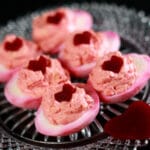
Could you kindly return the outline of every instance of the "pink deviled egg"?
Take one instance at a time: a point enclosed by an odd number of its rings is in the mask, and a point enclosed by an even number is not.
[[[126,100],[137,94],[146,84],[150,77],[150,69],[149,71],[150,60],[149,56],[145,55],[137,54],[133,54],[123,55],[119,52],[113,52],[100,59],[99,60],[96,65],[93,69],[89,76],[88,82],[98,93],[102,101],[106,103],[112,103],[121,102]]]
[[[51,59],[47,56],[42,55],[37,58],[28,62],[27,66],[21,69],[13,75],[9,81],[7,83],[4,90],[6,98],[10,103],[18,107],[25,108],[36,109],[40,105],[42,97],[43,94],[44,96],[45,89],[50,85],[54,84],[58,84],[64,82],[69,78],[59,62],[55,59]]]
[[[33,58],[39,54],[38,50],[37,52],[37,47],[33,42],[25,40],[25,39],[19,36],[13,35],[15,34],[9,34],[11,35],[7,35],[1,43],[0,46],[0,82],[4,82],[8,81],[12,74],[26,63],[29,59]]]
[[[67,37],[69,38],[65,41],[64,45],[64,49],[60,52],[59,57],[60,60],[66,68],[68,68],[73,75],[77,77],[87,77],[92,68],[94,67],[98,58],[103,56],[108,53],[114,51],[118,51],[120,47],[120,38],[118,34],[114,32],[110,31],[102,32],[97,33],[91,30],[81,30],[83,31],[78,31],[74,32]]]
[[[38,16],[33,19],[32,28],[33,29],[32,36],[34,40],[44,52],[53,54],[58,52],[62,49],[63,45],[63,43],[69,33],[74,31],[77,30],[85,29],[89,29],[91,28],[93,24],[93,20],[91,15],[86,11],[82,10],[78,10],[74,9],[74,10],[67,8],[57,8],[57,9],[46,12]]]
[[[52,136],[64,136],[79,131],[83,128],[90,124],[95,118],[99,111],[99,100],[98,96],[94,90],[87,86],[83,85],[76,86],[70,83],[71,82],[66,82],[66,83],[56,86],[50,87],[52,88],[47,89],[42,101],[41,105],[38,110],[36,115],[35,122],[35,126],[38,132],[45,135]]]

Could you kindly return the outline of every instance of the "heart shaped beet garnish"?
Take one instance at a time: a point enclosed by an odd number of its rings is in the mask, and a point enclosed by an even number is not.
[[[123,65],[123,59],[120,57],[116,56],[112,56],[110,60],[106,61],[102,64],[102,69],[104,70],[111,71],[115,73],[119,73],[121,69],[121,68]]]
[[[53,15],[51,15],[47,17],[47,23],[54,24],[59,24],[63,17],[64,17],[64,13],[60,12],[57,12]]]
[[[113,137],[119,139],[130,139],[132,140],[137,139],[141,139],[139,140],[150,138],[150,106],[144,102],[142,101],[135,101],[137,102],[133,102],[125,112],[121,115],[114,118],[113,118],[106,123],[104,127],[104,131]]]
[[[17,51],[22,47],[23,43],[22,39],[21,39],[17,37],[12,41],[10,42],[11,41],[7,41],[4,43],[4,47],[6,51]]]
[[[74,39],[73,43],[74,41],[74,45],[87,44],[89,44],[92,36],[90,32],[86,31],[82,32],[84,33],[79,33],[75,35],[73,41]]]
[[[77,90],[69,84],[67,83],[68,84],[64,84],[63,87],[62,91],[55,94],[55,99],[59,102],[66,101],[70,101],[72,97],[72,94]]]
[[[27,68],[34,71],[42,71],[43,75],[45,73],[46,69],[46,67],[50,67],[51,65],[51,61],[48,59],[42,56],[39,56],[41,57],[37,60],[33,60],[29,61],[28,67]]]

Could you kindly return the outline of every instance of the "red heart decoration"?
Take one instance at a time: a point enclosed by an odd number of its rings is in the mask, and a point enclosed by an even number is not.
[[[76,34],[74,37],[74,45],[87,44],[89,44],[92,36],[90,32],[86,31],[85,31],[82,33]]]
[[[106,61],[102,64],[102,69],[104,70],[111,71],[115,73],[119,73],[123,64],[123,59],[120,57],[116,56],[112,56],[110,60]]]
[[[60,102],[65,101],[70,101],[71,97],[72,99],[72,94],[77,90],[69,84],[64,84],[63,87],[62,91],[55,94],[55,99]]]
[[[42,71],[43,75],[45,73],[46,69],[46,67],[51,66],[51,64],[50,60],[45,58],[46,57],[40,56],[41,57],[37,60],[33,60],[29,61],[28,67],[27,68],[34,71]]]
[[[47,19],[47,23],[58,24],[59,24],[63,17],[64,17],[64,13],[60,12],[56,12],[53,16],[48,16]]]
[[[142,101],[135,101],[137,102],[133,102],[123,114],[114,118],[113,118],[106,123],[104,127],[104,131],[113,137],[119,139],[132,139],[130,140],[141,139],[139,140],[150,138],[150,106],[144,102]]]
[[[6,51],[17,51],[22,47],[23,43],[22,39],[21,39],[17,37],[11,42],[7,41],[6,41],[4,45],[4,47]]]

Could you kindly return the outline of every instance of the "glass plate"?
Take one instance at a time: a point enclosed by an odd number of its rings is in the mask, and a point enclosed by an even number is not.
[[[42,135],[35,130],[34,124],[34,120],[35,112],[30,110],[22,109],[17,108],[8,103],[4,96],[3,91],[3,86],[5,85],[0,84],[0,122],[2,133],[0,136],[0,142],[1,140],[0,148],[4,148],[27,149],[31,148],[38,149],[42,149],[50,147],[58,149],[56,148],[76,147],[74,149],[90,149],[94,148],[111,149],[121,149],[134,148],[147,145],[149,142],[149,140],[125,140],[123,141],[119,140],[115,140],[111,137],[106,135],[103,130],[103,126],[109,119],[122,113],[132,102],[140,99],[149,102],[150,100],[150,84],[148,83],[137,95],[123,103],[120,103],[108,105],[101,104],[101,108],[99,113],[96,118],[91,124],[80,131],[76,133],[67,136],[61,137],[60,136],[56,137],[46,136]],[[145,16],[143,12],[137,12],[132,9],[128,9],[123,6],[118,6],[114,4],[108,5],[110,4],[90,3],[84,3],[79,4],[75,3],[63,5],[73,8],[79,8],[84,9],[88,11],[93,15],[94,19],[94,24],[93,28],[97,31],[102,30],[112,30],[117,32],[120,34],[122,42],[121,47],[121,51],[124,53],[133,52],[150,54],[150,19]],[[31,23],[33,18],[38,15],[47,10],[53,9],[59,6],[50,6],[20,17],[16,20],[11,21],[6,24],[6,26],[0,26],[0,40],[2,40],[6,34],[13,33],[24,37],[31,40]]]

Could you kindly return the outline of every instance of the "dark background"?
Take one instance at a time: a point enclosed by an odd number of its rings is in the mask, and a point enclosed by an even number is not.
[[[31,12],[41,7],[48,5],[59,4],[61,5],[61,3],[76,2],[83,1],[85,0],[1,0],[0,3],[0,24],[5,24],[8,20],[13,19],[14,19],[18,16],[25,14],[29,12]],[[118,5],[125,5],[130,8],[135,8],[139,11],[140,10],[144,10],[148,16],[149,14],[150,16],[150,7],[149,3],[150,3],[148,0],[98,0],[98,2],[116,3]],[[86,0],[89,2],[93,2],[95,0]]]

